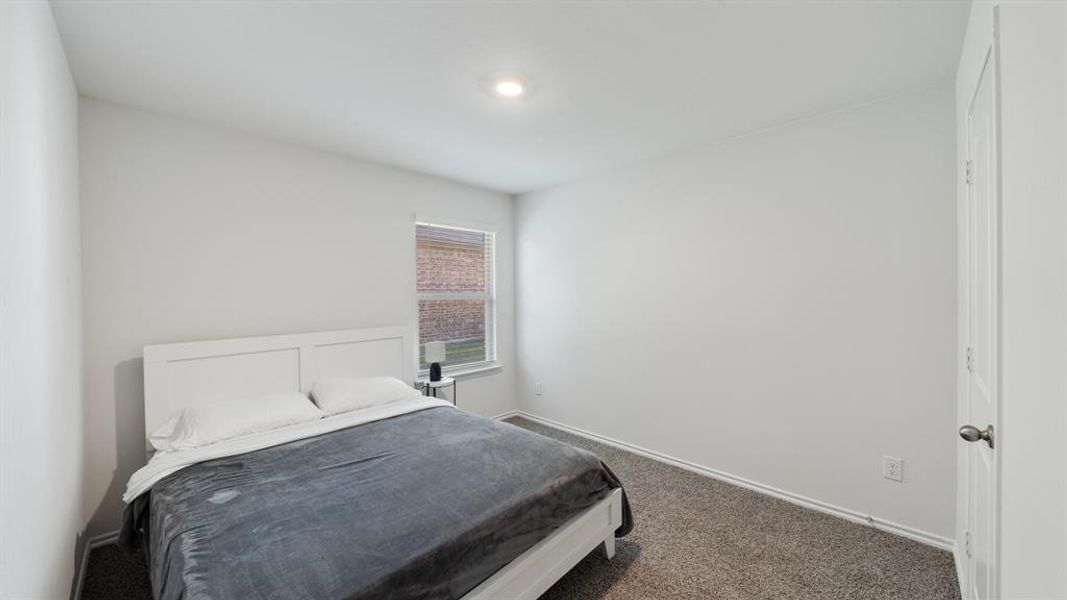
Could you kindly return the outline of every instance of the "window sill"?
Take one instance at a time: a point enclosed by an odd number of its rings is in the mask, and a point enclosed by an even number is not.
[[[442,375],[448,377],[457,379],[461,379],[468,376],[484,374],[501,370],[504,366],[500,363],[494,361],[490,362],[456,366],[452,368],[445,367],[442,371]],[[429,377],[428,370],[418,371],[417,382],[427,381]]]

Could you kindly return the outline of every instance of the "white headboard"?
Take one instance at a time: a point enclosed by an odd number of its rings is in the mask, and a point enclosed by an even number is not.
[[[415,359],[411,327],[389,327],[154,345],[144,347],[145,419],[146,436],[165,422],[173,412],[186,407],[210,402],[219,398],[291,391],[309,392],[317,379],[329,376],[394,376],[410,384],[415,382]]]

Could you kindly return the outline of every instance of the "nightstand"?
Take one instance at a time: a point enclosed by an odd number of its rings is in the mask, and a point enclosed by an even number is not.
[[[424,395],[436,397],[438,396],[437,390],[444,387],[452,386],[452,401],[454,405],[457,403],[457,387],[455,378],[443,377],[441,380],[433,382],[425,380],[419,382]]]

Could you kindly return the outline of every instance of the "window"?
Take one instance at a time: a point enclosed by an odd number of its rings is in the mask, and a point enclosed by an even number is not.
[[[425,359],[425,342],[442,341],[446,343],[446,360],[441,365],[447,370],[490,364],[495,360],[494,234],[489,232],[423,223],[416,223],[417,285],[419,336],[419,370],[429,369]]]

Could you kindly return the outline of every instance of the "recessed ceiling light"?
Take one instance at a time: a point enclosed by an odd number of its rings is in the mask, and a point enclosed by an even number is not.
[[[523,95],[525,91],[525,84],[521,79],[514,77],[503,77],[497,79],[494,83],[493,89],[500,96],[508,98],[516,98]]]

